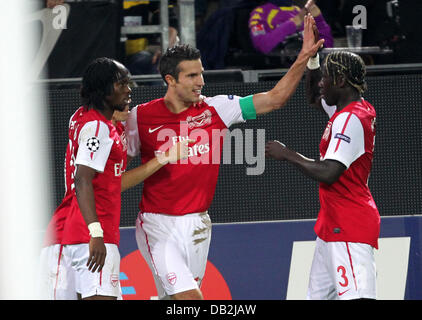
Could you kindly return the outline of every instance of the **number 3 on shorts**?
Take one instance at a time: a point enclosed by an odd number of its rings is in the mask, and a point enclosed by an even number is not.
[[[347,287],[348,285],[348,279],[346,275],[346,271],[345,267],[340,265],[339,267],[338,265],[337,272],[341,272],[340,276],[344,281],[345,282],[339,281],[339,284],[343,287]]]

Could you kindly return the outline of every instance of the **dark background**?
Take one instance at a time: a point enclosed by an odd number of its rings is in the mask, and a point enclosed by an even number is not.
[[[67,28],[62,33],[47,62],[45,76],[50,79],[81,77],[87,65],[95,58],[106,56],[125,63],[124,44],[121,40],[120,29],[123,23],[123,17],[122,0],[89,0],[81,2],[68,2],[71,8],[67,23]],[[422,1],[400,0],[392,18],[387,15],[386,4],[389,0],[318,0],[317,3],[331,29],[334,38],[345,37],[345,25],[351,25],[356,14],[352,12],[354,6],[363,5],[367,10],[367,29],[363,30],[363,46],[373,46],[388,47],[394,51],[391,55],[375,55],[370,59],[376,64],[422,63],[422,24],[418,15],[422,10]],[[268,56],[260,54],[254,49],[250,39],[247,25],[250,11],[261,1],[234,0],[230,3],[239,3],[238,5],[219,7],[216,13],[221,19],[214,22],[209,18],[212,28],[207,23],[203,25],[204,29],[197,30],[197,47],[201,50],[203,63],[206,70],[230,68],[239,68],[244,70],[259,69],[271,69],[290,66],[283,65],[280,56]],[[209,63],[207,58],[212,57],[218,64]],[[208,2],[220,2],[215,0]]]
[[[367,76],[368,90],[364,96],[377,110],[377,132],[373,168],[369,181],[369,185],[382,216],[421,214],[422,186],[422,140],[420,127],[422,123],[422,74],[397,74],[391,75]],[[221,164],[219,178],[213,203],[209,211],[213,222],[218,223],[302,219],[316,219],[319,208],[318,193],[318,184],[304,176],[289,164],[267,159],[264,174],[256,176],[246,175],[247,164]],[[265,129],[266,140],[278,139],[293,149],[311,158],[319,158],[319,143],[327,121],[327,116],[307,106],[304,93],[304,84],[302,81],[297,90],[283,109],[261,116],[256,120],[229,128],[254,129],[255,136],[253,149],[256,154],[256,129]],[[69,118],[80,104],[79,89],[51,89],[47,91],[47,102],[51,126],[50,147],[53,164],[49,173],[53,183],[55,205],[59,204],[64,193],[63,161],[67,143],[68,123]],[[243,96],[269,90],[275,85],[276,81],[264,81],[256,83],[233,83],[207,84],[202,93],[209,96],[220,94],[233,94]],[[122,193],[122,207],[121,226],[133,226],[137,215],[142,185]],[[141,86],[133,89],[132,96],[134,103],[141,103],[163,96],[167,87],[160,86]],[[139,159],[134,159],[129,168],[139,164]]]

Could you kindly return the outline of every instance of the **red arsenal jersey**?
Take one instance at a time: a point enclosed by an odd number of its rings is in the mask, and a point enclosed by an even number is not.
[[[344,164],[347,168],[336,182],[330,185],[324,183],[320,183],[319,193],[321,206],[315,227],[316,234],[325,241],[345,241],[365,243],[377,248],[380,226],[380,217],[375,203],[368,186],[368,180],[372,165],[375,136],[375,130],[376,112],[372,105],[363,99],[358,102],[353,102],[340,111],[334,112],[327,125],[320,144],[321,159],[327,159],[336,160]]]
[[[137,106],[132,109],[127,123],[126,132],[128,136],[128,155],[134,157],[140,153],[142,164],[155,157],[156,152],[164,152],[179,141],[189,139],[197,141],[189,145],[188,159],[180,160],[176,163],[169,163],[144,181],[140,210],[144,212],[180,215],[205,211],[209,208],[214,195],[222,153],[223,139],[228,127],[233,123],[245,121],[242,115],[242,109],[239,102],[240,96],[227,95],[205,98],[202,102],[193,105],[183,112],[175,114],[168,110],[162,98]]]
[[[112,122],[108,120],[101,114],[95,110],[88,110],[80,108],[72,117],[69,123],[69,141],[66,154],[65,174],[66,184],[66,195],[54,215],[47,230],[46,245],[57,243],[68,244],[85,243],[89,242],[90,236],[85,222],[79,209],[75,193],[74,178],[78,164],[89,166],[98,172],[93,180],[94,193],[97,215],[103,229],[105,242],[118,244],[120,236],[119,232],[121,192],[121,174],[125,170],[126,158],[126,148],[123,144],[118,130],[113,126]]]
[[[62,241],[62,235],[67,215],[70,210],[70,207],[75,196],[74,190],[75,186],[74,184],[75,166],[75,152],[74,143],[77,133],[76,129],[79,128],[79,124],[80,120],[84,120],[82,116],[88,111],[85,107],[80,107],[71,117],[69,123],[69,141],[66,150],[64,167],[65,185],[65,194],[61,203],[55,211],[48,225],[45,235],[44,242],[44,246],[48,246],[54,244],[60,244]],[[120,136],[123,146],[124,155],[127,151],[127,144],[123,124],[117,121],[116,128],[117,132]],[[127,160],[124,156],[122,170],[125,171]]]

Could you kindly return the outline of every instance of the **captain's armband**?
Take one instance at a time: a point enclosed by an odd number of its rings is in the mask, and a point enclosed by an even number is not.
[[[244,120],[256,119],[256,112],[255,107],[253,103],[253,95],[248,95],[250,96],[243,97],[239,99],[240,109],[241,107],[242,115]]]

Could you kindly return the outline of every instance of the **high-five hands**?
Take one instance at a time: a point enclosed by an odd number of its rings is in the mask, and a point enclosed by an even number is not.
[[[308,13],[304,19],[304,25],[303,40],[302,51],[306,56],[311,57],[315,56],[319,48],[322,47],[325,40],[323,39],[319,39],[319,34],[316,25],[315,21],[311,14]]]

